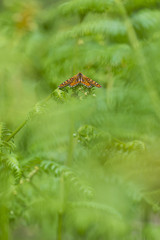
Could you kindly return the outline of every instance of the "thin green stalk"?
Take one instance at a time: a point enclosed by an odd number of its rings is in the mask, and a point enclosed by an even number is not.
[[[57,236],[57,240],[62,240],[62,213],[59,212],[58,215],[58,223]]]
[[[21,129],[27,124],[28,120],[29,119],[26,120],[18,127],[17,128],[6,140],[6,142],[9,142]]]
[[[70,120],[70,127],[69,132],[70,130],[69,134],[68,153],[67,162],[67,166],[68,166],[70,167],[72,163],[72,159],[74,144],[73,134],[74,130],[74,120],[72,115],[71,113]]]
[[[62,223],[64,211],[64,179],[63,172],[60,178],[60,208],[58,214],[58,219],[57,234],[57,240],[62,240]]]
[[[17,127],[15,131],[6,139],[6,142],[9,142],[13,137],[14,139],[14,137],[27,123],[30,119],[28,116],[27,118],[21,125]],[[47,103],[52,97],[53,95],[53,91],[48,97],[41,101],[41,103],[42,105]]]
[[[8,240],[9,238],[9,229],[8,214],[8,210],[6,206],[4,205],[2,204],[4,203],[0,203],[0,239],[4,240]]]

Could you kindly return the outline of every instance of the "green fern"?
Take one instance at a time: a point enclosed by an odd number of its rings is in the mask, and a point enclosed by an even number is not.
[[[146,148],[144,143],[142,141],[136,140],[125,143],[120,141],[116,139],[114,139],[115,145],[115,146],[118,150],[129,151],[134,151],[141,152],[145,151],[145,147]]]
[[[96,12],[100,13],[107,12],[108,8],[113,5],[113,0],[103,1],[105,0],[99,0],[101,1],[96,0],[92,0],[84,1],[80,0],[76,1],[76,2],[72,0],[73,1],[69,1],[61,5],[60,6],[58,10],[60,10],[57,12],[61,12],[64,15],[76,14],[81,15],[81,14],[85,15],[89,12]]]
[[[150,10],[149,9],[141,11],[140,11],[137,13],[133,15],[132,19],[133,25],[137,30],[141,30],[143,29],[148,30],[154,28],[159,25],[158,24],[159,20],[160,20],[159,11],[154,10]]]
[[[91,211],[96,211],[104,213],[113,215],[118,218],[121,219],[122,219],[122,215],[115,209],[113,207],[101,204],[94,202],[74,202],[67,204],[70,206],[68,207],[77,208],[75,209],[80,208],[87,208],[93,210]]]
[[[155,0],[148,1],[142,0],[129,1],[115,0],[72,0],[63,2],[55,1],[51,4],[48,0],[34,4],[32,0],[23,3],[19,0],[1,2],[0,28],[1,32],[0,41],[0,63],[1,67],[0,76],[0,100],[1,104],[0,115],[7,124],[0,124],[0,210],[0,229],[7,229],[12,238],[21,238],[20,233],[23,229],[23,237],[27,239],[31,237],[37,239],[55,238],[60,239],[85,239],[89,240],[102,239],[137,239],[141,238],[158,240],[160,235],[159,230],[155,231],[155,221],[158,222],[159,214],[155,215],[154,210],[159,211],[160,201],[159,176],[160,172],[159,159],[159,95],[160,91],[159,80],[160,71],[158,66],[160,55],[159,1]],[[82,86],[59,89],[58,85],[79,72],[103,85],[101,89],[88,89]],[[13,131],[8,130],[6,126],[19,126]],[[5,239],[5,231],[0,231],[0,238]]]
[[[2,153],[7,150],[7,151],[12,150],[10,151],[14,150],[15,146],[14,142],[13,141],[9,142],[6,141],[7,138],[11,135],[11,131],[8,129],[4,123],[0,123],[0,153]]]
[[[54,172],[54,173],[56,177],[60,177],[62,175],[69,181],[72,186],[74,186],[75,190],[79,190],[81,192],[86,196],[88,197],[92,197],[93,195],[93,191],[91,187],[87,187],[85,183],[83,183],[75,172],[68,167],[64,166],[52,161],[42,161],[41,165],[40,163],[40,168],[44,169],[45,171],[49,171]]]
[[[15,180],[15,184],[18,184],[21,178],[22,174],[21,168],[20,167],[19,162],[14,155],[5,155],[3,156],[2,154],[0,163],[2,164],[3,170],[3,171],[8,172],[8,176],[11,174],[9,173],[13,174],[13,176]],[[2,169],[1,170],[2,172]]]

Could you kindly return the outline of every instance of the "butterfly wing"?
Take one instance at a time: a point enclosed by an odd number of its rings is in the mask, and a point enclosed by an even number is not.
[[[77,86],[80,82],[78,76],[78,74],[72,77],[72,81],[69,85],[69,87],[73,87]]]
[[[66,87],[67,86],[71,83],[72,79],[73,78],[71,78],[67,80],[63,82],[63,83],[58,86],[60,88]]]
[[[84,75],[83,74],[82,80],[82,84],[88,87],[89,88],[93,86],[100,88],[103,87],[95,81],[93,81],[93,80],[89,78]]]
[[[81,80],[81,84],[87,87],[87,88],[91,88],[92,86],[89,82],[87,77],[84,75],[83,75]]]
[[[73,87],[77,86],[79,83],[78,75],[74,75],[73,77],[67,80],[58,86],[60,88],[67,87],[65,86]]]

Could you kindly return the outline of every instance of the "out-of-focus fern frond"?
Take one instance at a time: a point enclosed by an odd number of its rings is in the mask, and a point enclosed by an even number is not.
[[[111,214],[120,219],[122,219],[122,215],[115,209],[113,207],[98,203],[94,202],[73,202],[67,205],[71,206],[73,208],[85,208],[92,209],[92,211],[100,211],[107,214]]]
[[[92,12],[97,12],[99,13],[106,12],[111,5],[113,4],[113,0],[85,0],[87,1],[80,0],[76,1],[72,0],[60,5],[59,10],[59,12],[63,14],[63,15],[78,14],[84,14],[84,15],[91,11]]]
[[[72,38],[86,36],[90,36],[100,34],[107,37],[115,37],[117,36],[122,37],[126,36],[127,32],[126,27],[123,21],[122,20],[117,18],[115,19],[107,18],[101,19],[100,20],[98,16],[96,21],[90,20],[85,21],[82,23],[74,27],[69,31],[63,32],[57,35],[56,39],[57,41],[61,41],[68,38]],[[131,18],[131,20],[133,24],[137,30],[143,29],[147,30],[152,29],[158,25],[160,19],[158,11],[146,10],[142,11],[134,14]]]
[[[144,0],[128,0],[124,2],[124,5],[129,13],[135,12],[139,10],[144,9],[150,8],[151,9],[153,8],[157,8],[158,2],[157,0],[152,0],[148,1]]]
[[[126,28],[123,22],[119,19],[105,19],[105,17],[102,21],[102,19],[97,19],[95,22],[94,20],[86,22],[86,21],[74,27],[70,31],[58,34],[56,39],[57,41],[61,41],[67,38],[75,38],[83,36],[91,36],[97,34],[101,34],[104,36],[114,36],[112,37],[119,36],[125,36],[126,34]]]
[[[160,19],[159,11],[155,10],[143,10],[136,13],[132,16],[132,21],[133,25],[137,30],[144,29],[148,30],[155,27],[159,25]]]
[[[8,129],[4,123],[0,123],[0,152],[7,150],[13,150],[15,147],[15,145],[13,141],[8,142],[6,141],[7,137],[9,137],[11,135],[11,131]]]
[[[58,176],[62,175],[67,179],[69,180],[70,184],[72,184],[75,188],[75,189],[80,191],[81,192],[85,195],[89,197],[93,196],[93,191],[91,187],[89,187],[81,181],[77,174],[68,167],[64,166],[52,161],[42,161],[41,165],[40,163],[40,168],[44,169],[45,171],[54,172],[55,176],[60,177]]]
[[[115,147],[120,150],[127,151],[132,151],[143,152],[145,149],[145,145],[142,141],[136,140],[130,142],[126,142],[126,143],[120,141],[116,139],[114,139],[115,141]]]
[[[8,176],[11,172],[13,174],[15,181],[16,184],[18,184],[20,180],[22,173],[19,163],[19,162],[15,156],[13,155],[4,155],[3,157],[2,155],[1,162],[2,166],[3,164],[4,171],[8,171]]]

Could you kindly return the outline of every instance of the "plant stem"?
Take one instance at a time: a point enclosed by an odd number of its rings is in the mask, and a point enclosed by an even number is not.
[[[57,240],[61,240],[62,238],[62,233],[61,235],[62,231],[62,214],[60,211],[58,214],[58,223],[57,236]]]
[[[64,211],[64,177],[62,172],[62,175],[60,177],[60,190],[59,188],[60,192],[59,191],[60,197],[59,195],[60,199],[60,208],[58,214],[58,220],[57,235],[57,240],[61,240],[62,238],[62,222]]]
[[[10,141],[21,129],[25,126],[28,121],[28,119],[26,120],[13,132],[6,140],[6,142]]]
[[[8,212],[7,207],[0,202],[0,239],[7,240],[9,239],[9,229],[8,216]]]
[[[21,125],[17,127],[17,128],[6,140],[6,142],[9,142],[22,128],[26,125],[29,120],[29,118],[27,118]],[[48,102],[52,97],[53,95],[53,91],[48,97],[41,101],[42,104],[44,104]]]

